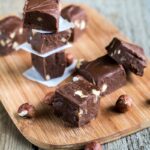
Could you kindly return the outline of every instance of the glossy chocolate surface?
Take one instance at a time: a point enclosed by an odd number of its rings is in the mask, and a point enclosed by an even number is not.
[[[58,48],[67,44],[71,35],[70,30],[65,31],[56,33],[47,34],[35,33],[34,34],[32,33],[29,39],[29,43],[31,44],[33,49],[41,53],[45,53],[53,50],[54,49]]]
[[[96,117],[99,109],[100,92],[98,91],[97,87],[87,81],[83,79],[79,79],[78,81],[71,82],[57,89],[55,94],[54,99],[52,106],[56,115],[62,117],[63,120],[69,122],[73,127],[77,127],[82,126],[86,124]]]
[[[121,64],[128,70],[129,70],[137,75],[142,76],[143,76],[144,72],[144,69],[147,65],[146,57],[145,57],[143,48],[142,48],[138,46],[121,40],[117,38],[114,38],[112,41],[106,48],[110,56],[111,57],[120,64]]]
[[[59,0],[26,0],[25,6],[24,9],[24,26],[31,29],[39,29],[49,31],[57,31],[58,29],[60,13],[59,6]]]
[[[82,65],[81,66],[78,71],[80,75],[81,75],[87,79],[89,81],[95,85],[97,85],[100,90],[101,90],[101,94],[104,95],[108,94],[114,91],[122,86],[126,83],[126,74],[124,68],[120,65],[119,65],[111,58],[107,55],[104,56],[90,62],[85,63]]]
[[[32,64],[45,80],[48,80],[62,76],[65,70],[66,66],[66,62],[65,53],[63,52],[58,52],[60,53],[56,53],[45,58],[40,57],[36,55],[32,54]]]

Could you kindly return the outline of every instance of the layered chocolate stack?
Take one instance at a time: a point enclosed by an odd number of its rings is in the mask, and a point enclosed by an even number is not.
[[[66,48],[70,47],[69,43],[68,45],[68,42],[71,36],[71,29],[73,26],[72,24],[62,18],[60,14],[61,13],[59,0],[26,0],[25,6],[24,9],[24,27],[30,29],[31,31],[30,36],[28,40],[28,44],[25,45],[31,49],[31,51],[32,63],[35,70],[42,76],[45,81],[59,77],[60,77],[64,74],[65,70],[68,66],[65,51]]]

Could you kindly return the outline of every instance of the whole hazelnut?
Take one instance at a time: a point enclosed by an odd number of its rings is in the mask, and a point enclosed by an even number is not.
[[[53,100],[54,94],[54,92],[50,92],[47,94],[46,95],[43,100],[44,103],[48,105],[51,105]]]
[[[25,103],[21,105],[18,110],[18,114],[20,117],[27,118],[33,118],[35,115],[35,111],[36,113],[35,108],[34,106],[29,104],[30,103]]]
[[[92,142],[86,145],[84,150],[102,150],[102,148],[100,144],[96,142]]]
[[[123,113],[127,112],[130,108],[131,108],[132,104],[133,101],[131,97],[127,95],[121,95],[118,99],[116,103],[116,106],[115,107],[118,112]]]
[[[74,59],[74,58],[73,54],[72,54],[68,52],[66,52],[66,56],[67,66],[71,65],[73,63]]]

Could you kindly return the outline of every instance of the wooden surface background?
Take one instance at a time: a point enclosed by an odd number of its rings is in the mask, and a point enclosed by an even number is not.
[[[150,0],[93,0],[64,0],[64,2],[82,2],[87,4],[96,9],[103,14],[114,24],[128,37],[133,41],[143,46],[145,49],[147,56],[150,56],[150,41],[149,43],[150,35]],[[38,148],[34,146],[27,141],[22,136],[17,130],[8,116],[1,104],[0,105],[0,150],[38,150]],[[105,144],[103,147],[104,150],[140,150],[150,150],[150,129],[146,129],[142,131],[135,134],[111,143]],[[25,0],[6,0],[0,3],[0,16],[5,15],[5,16],[17,12],[20,16],[22,12],[22,7]]]

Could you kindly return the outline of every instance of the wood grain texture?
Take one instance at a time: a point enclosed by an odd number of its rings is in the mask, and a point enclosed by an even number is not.
[[[72,148],[70,149],[77,148],[93,140],[97,140],[101,143],[108,142],[117,139],[135,132],[144,128],[149,127],[150,123],[150,115],[149,117],[150,110],[147,101],[150,96],[149,91],[150,82],[150,78],[148,74],[150,73],[150,66],[146,71],[145,75],[142,79],[133,75],[132,78],[132,83],[130,82],[124,87],[110,95],[102,98],[101,102],[100,113],[97,119],[86,126],[82,128],[77,128],[73,129],[65,126],[63,121],[57,118],[50,112],[49,108],[42,104],[42,99],[47,92],[55,89],[49,89],[40,85],[25,79],[22,75],[22,72],[31,66],[30,59],[30,55],[23,52],[19,52],[0,59],[0,75],[1,83],[0,87],[3,92],[0,92],[0,98],[9,115],[19,130],[30,142],[43,148],[66,148],[64,149]],[[121,38],[124,38],[121,33],[94,10],[86,8],[87,13],[88,11],[89,25],[86,34],[74,46],[71,50],[78,58],[84,58],[87,60],[91,60],[97,58],[97,57],[106,53],[105,46],[111,41],[113,37],[117,36]],[[110,108],[114,105],[116,100],[118,96],[127,93],[132,96],[134,100],[134,104],[133,109],[129,112],[125,114],[117,114],[112,112]],[[37,118],[33,120],[25,120],[20,118],[16,116],[16,112],[18,108],[21,104],[27,102],[32,104],[36,107],[38,114]]]
[[[91,0],[86,0],[86,4],[88,4],[104,15],[120,29],[126,35],[135,42],[141,45],[145,48],[147,54],[150,56],[150,50],[149,52],[150,46],[149,40],[150,38],[150,32],[149,27],[150,21],[149,17],[150,11],[150,4],[149,0],[136,0],[136,5],[134,0],[95,0],[94,2]],[[125,150],[129,149],[133,150],[137,149],[148,150],[150,149],[150,129],[146,129],[142,131],[135,134],[110,143],[104,145],[104,150],[118,150],[116,149]],[[8,15],[13,12],[15,15],[17,11],[20,15],[24,1],[25,0],[13,0],[14,5],[10,6],[11,0],[6,0],[3,2],[1,2],[0,7],[0,14],[1,16]],[[16,144],[21,147],[22,145],[22,150],[28,142],[18,136],[14,136],[17,140],[13,142],[8,138],[4,140],[6,142],[1,143],[1,147],[3,143],[3,145],[9,145],[10,150],[14,150],[14,148]],[[10,128],[10,133],[5,131],[8,136],[12,132],[11,130],[13,130],[15,135],[18,134],[17,131],[11,122],[10,120],[5,123],[9,123]],[[68,0],[68,2],[81,2],[85,3],[85,1],[81,0]],[[3,146],[3,150],[7,150],[6,146]],[[1,140],[2,139],[6,136],[0,136]],[[131,25],[131,21],[135,23],[132,23]],[[4,108],[2,110],[5,112]],[[137,26],[140,24],[140,27]],[[2,112],[0,116],[3,114]]]

